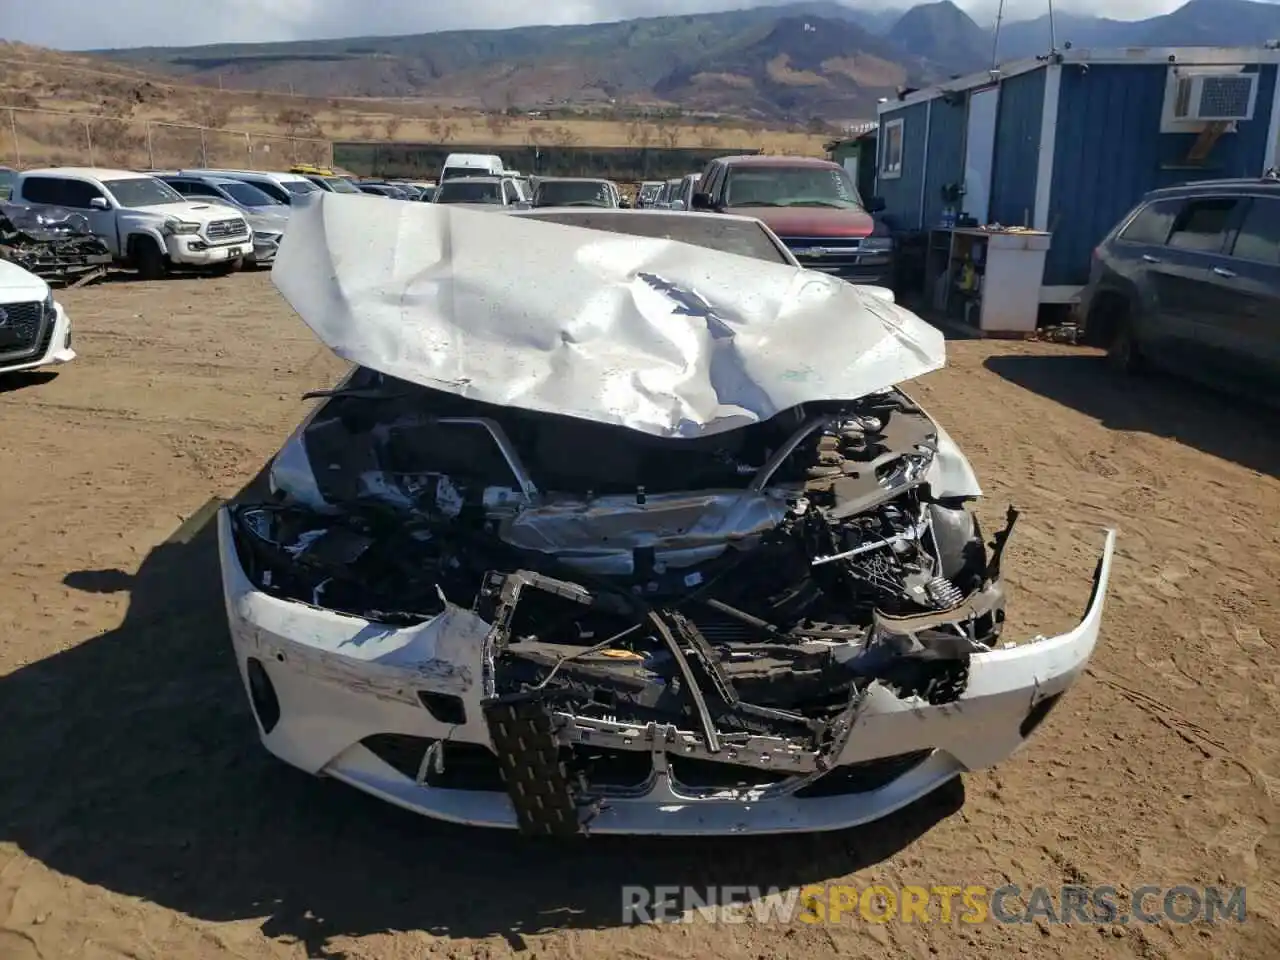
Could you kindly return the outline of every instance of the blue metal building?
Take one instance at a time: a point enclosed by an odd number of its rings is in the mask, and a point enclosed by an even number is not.
[[[1011,63],[881,103],[875,191],[886,201],[886,217],[898,231],[938,227],[958,185],[964,192],[954,206],[982,223],[1026,226],[1053,233],[1042,285],[1042,303],[1071,302],[1087,280],[1092,249],[1121,216],[1148,190],[1192,180],[1257,176],[1279,164],[1280,108],[1277,86],[1280,50],[1268,48],[1135,48],[1116,51],[1067,50]]]

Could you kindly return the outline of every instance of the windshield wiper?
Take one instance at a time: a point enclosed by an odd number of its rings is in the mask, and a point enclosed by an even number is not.
[[[784,206],[809,207],[819,207],[839,209],[860,209],[854,205],[847,205],[843,203],[823,200],[803,200],[789,202]]]
[[[783,203],[764,201],[746,201],[748,202],[731,203],[726,205],[731,208],[736,207],[782,207],[788,205]]]

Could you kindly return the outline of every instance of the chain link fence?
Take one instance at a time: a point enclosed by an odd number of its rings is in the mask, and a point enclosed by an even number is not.
[[[214,167],[253,169],[282,169],[297,163],[332,166],[333,150],[331,140],[230,130],[167,122],[76,114],[30,108],[0,107],[0,162],[23,168],[62,165],[104,166],[131,169]]]

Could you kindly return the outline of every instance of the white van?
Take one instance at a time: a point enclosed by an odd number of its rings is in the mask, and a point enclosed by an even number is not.
[[[439,178],[440,184],[449,178],[486,176],[501,176],[505,172],[501,158],[496,155],[472,154],[451,154],[447,156]]]

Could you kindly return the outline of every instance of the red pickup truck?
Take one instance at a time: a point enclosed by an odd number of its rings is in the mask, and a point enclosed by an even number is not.
[[[894,287],[894,242],[887,226],[872,216],[884,207],[877,197],[864,202],[849,174],[836,163],[816,158],[750,155],[717,158],[706,166],[691,205],[694,210],[725,212],[758,218],[774,231],[803,265],[855,283]]]

